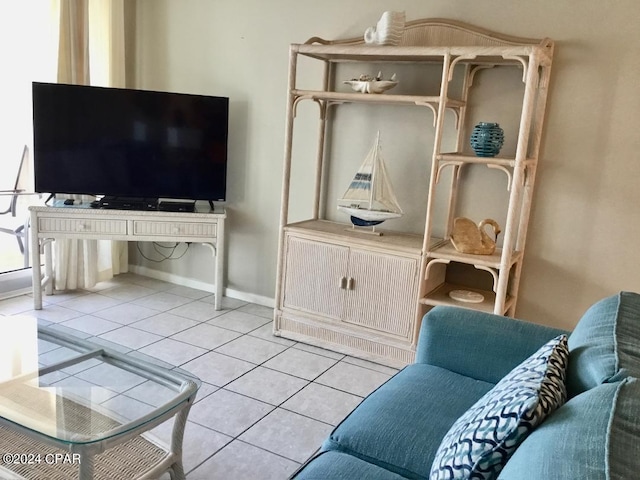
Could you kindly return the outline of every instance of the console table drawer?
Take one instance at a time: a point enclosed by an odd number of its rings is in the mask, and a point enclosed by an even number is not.
[[[126,235],[127,231],[127,224],[126,220],[105,219],[105,220],[98,219],[68,218],[41,218],[38,219],[38,229],[40,233],[67,233],[71,234],[76,233],[82,234],[91,233],[110,235]]]
[[[216,224],[208,223],[199,223],[156,221],[134,221],[133,232],[133,236],[179,236],[202,237],[211,238],[216,237]]]

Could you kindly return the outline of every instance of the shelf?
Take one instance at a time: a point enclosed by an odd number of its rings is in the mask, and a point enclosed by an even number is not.
[[[483,164],[514,168],[517,163],[516,159],[513,157],[500,156],[494,157],[481,157],[470,154],[458,153],[437,154],[437,159],[442,162],[460,163],[469,164]],[[528,159],[524,161],[524,165],[527,166],[535,164],[535,159]]]
[[[493,313],[496,296],[494,292],[486,290],[478,289],[444,282],[432,291],[427,294],[424,298],[420,299],[420,303],[425,305],[436,306],[440,305],[453,306],[482,311],[488,313]],[[474,303],[458,301],[451,298],[448,294],[453,290],[460,290],[466,290],[482,294],[485,299],[480,303]],[[507,311],[513,302],[513,299],[507,296],[503,313]]]
[[[442,259],[471,265],[487,267],[499,269],[501,264],[502,249],[498,248],[492,255],[485,255],[467,254],[458,252],[450,242],[443,242],[427,253],[430,259]],[[513,251],[511,258],[510,267],[521,259],[522,255],[520,251]]]
[[[501,65],[516,65],[521,66],[521,62],[514,57],[522,57],[527,60],[530,55],[544,52],[543,48],[537,45],[498,46],[494,47],[450,46],[385,46],[363,45],[328,45],[294,44],[292,48],[302,55],[320,60],[334,62],[341,62],[418,63],[430,63],[437,62],[441,63],[446,55],[450,55],[454,57],[464,57],[461,63]]]
[[[423,236],[414,234],[402,233],[386,230],[376,229],[376,232],[382,233],[382,235],[375,235],[363,230],[355,229],[349,224],[324,220],[307,220],[286,225],[284,228],[286,232],[292,232],[300,235],[311,234],[315,238],[323,238],[334,243],[337,239],[349,244],[356,244],[369,247],[374,246],[384,246],[384,248],[419,256],[422,250]]]
[[[440,102],[440,96],[434,96],[404,95],[382,94],[368,94],[353,92],[341,92],[310,90],[293,89],[290,94],[300,98],[307,98],[317,100],[323,100],[340,102],[361,103],[393,104],[402,105],[422,105],[427,104],[433,106],[437,106]],[[448,99],[445,105],[449,108],[459,108],[465,106],[464,102],[452,99]]]

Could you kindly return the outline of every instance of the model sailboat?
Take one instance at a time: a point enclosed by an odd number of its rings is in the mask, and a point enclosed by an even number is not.
[[[387,173],[386,168],[380,153],[380,135],[378,131],[375,142],[356,174],[349,187],[339,202],[338,209],[350,215],[354,226],[375,226],[388,219],[401,217],[403,213],[398,203]]]

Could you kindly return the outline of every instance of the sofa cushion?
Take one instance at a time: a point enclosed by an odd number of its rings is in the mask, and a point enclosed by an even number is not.
[[[404,477],[358,458],[341,452],[328,451],[321,453],[315,457],[291,478],[297,480],[352,480],[356,479],[379,480],[404,480]]]
[[[416,363],[425,363],[437,366],[465,376],[496,384],[514,368],[539,349],[541,345],[561,334],[569,332],[533,323],[470,309],[448,306],[436,306],[423,317],[416,353]]]
[[[570,358],[567,377],[567,386],[569,398],[603,383],[622,379],[627,375],[640,377],[640,295],[628,292],[622,292],[598,302],[588,309],[569,337]]]
[[[431,480],[468,479],[492,479],[499,472],[522,440],[548,415],[566,400],[565,376],[568,357],[567,335],[560,335],[547,343],[503,378],[500,382],[457,420],[443,439],[433,463],[430,476]]]
[[[406,367],[371,394],[337,426],[322,446],[323,451],[331,450],[347,453],[409,479],[426,479],[434,455],[443,436],[455,421],[462,414],[495,385],[457,374],[438,367],[425,364],[414,364]]]
[[[521,480],[525,471],[527,478],[554,480],[578,479],[583,480],[623,480],[637,478],[640,470],[640,382],[631,377],[620,382],[601,385],[572,398],[555,412],[520,445],[499,476],[499,480]]]

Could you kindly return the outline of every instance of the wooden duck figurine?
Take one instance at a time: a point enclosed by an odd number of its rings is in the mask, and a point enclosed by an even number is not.
[[[468,218],[462,217],[454,218],[454,224],[451,236],[451,242],[457,251],[463,253],[486,255],[490,255],[494,253],[498,236],[501,231],[497,222],[491,219],[484,219],[477,226],[473,221]],[[492,226],[494,233],[494,239],[491,239],[484,229],[488,225]]]

